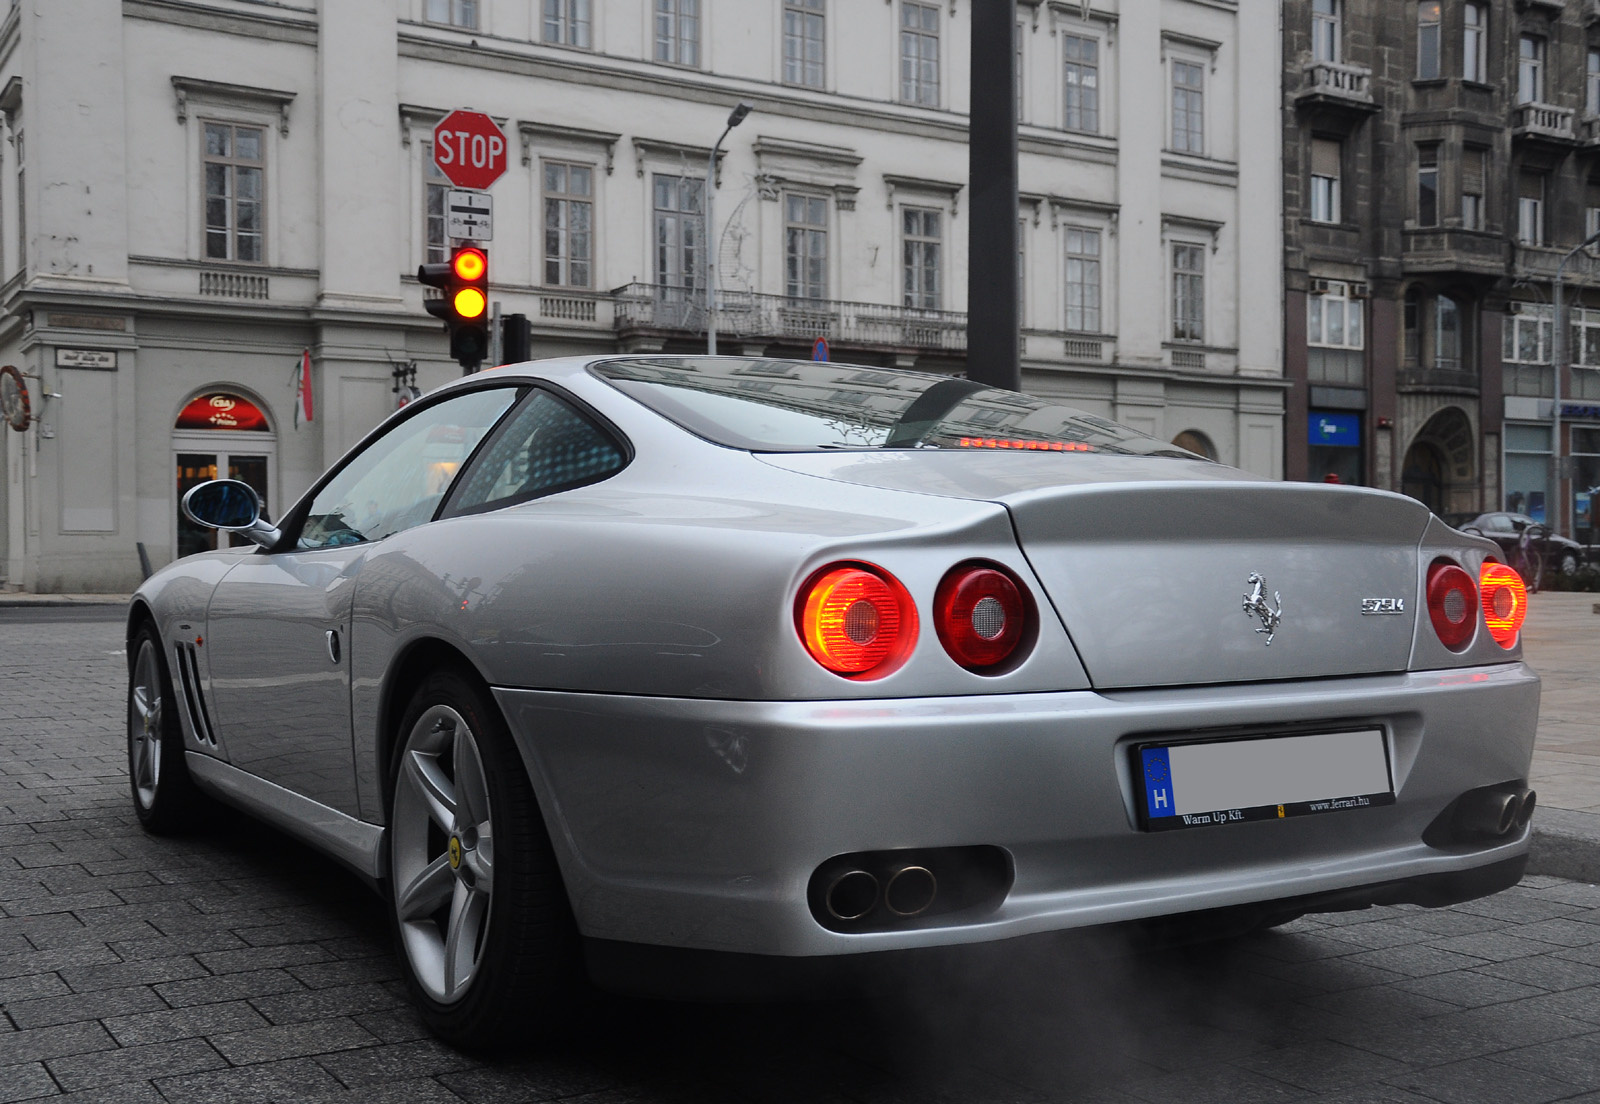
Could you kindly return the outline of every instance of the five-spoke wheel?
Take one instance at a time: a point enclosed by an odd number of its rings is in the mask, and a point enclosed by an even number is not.
[[[171,832],[192,826],[203,800],[191,779],[185,762],[181,729],[175,709],[171,684],[158,635],[152,625],[143,624],[128,645],[130,671],[127,732],[129,773],[135,811],[143,825],[153,832]]]
[[[461,1046],[492,1047],[523,1031],[554,1027],[569,1010],[581,973],[575,928],[550,843],[526,772],[500,714],[479,683],[466,674],[444,669],[422,680],[400,724],[390,773],[389,866],[393,922],[408,983],[425,1018],[439,1035]]]

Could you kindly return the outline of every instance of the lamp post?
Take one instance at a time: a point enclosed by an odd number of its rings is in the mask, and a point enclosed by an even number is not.
[[[717,156],[723,142],[731,130],[742,122],[753,108],[748,102],[739,102],[729,114],[725,128],[710,151],[705,182],[705,260],[704,264],[708,355],[717,355],[717,340],[715,302],[715,272],[716,242],[714,215],[715,168]]]
[[[1554,501],[1551,512],[1552,528],[1554,532],[1564,535],[1562,523],[1564,496],[1562,492],[1561,463],[1561,404],[1564,374],[1568,352],[1566,345],[1569,331],[1564,319],[1564,273],[1567,263],[1586,248],[1600,241],[1600,230],[1596,230],[1563,256],[1557,267],[1552,296],[1554,329],[1553,342],[1554,375],[1552,421],[1552,445],[1551,490]]]

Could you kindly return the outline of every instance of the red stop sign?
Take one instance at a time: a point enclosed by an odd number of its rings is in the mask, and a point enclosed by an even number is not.
[[[458,187],[470,189],[486,189],[505,172],[507,165],[507,143],[503,133],[493,119],[484,113],[457,109],[451,112],[435,126],[433,133],[433,158],[440,170]]]

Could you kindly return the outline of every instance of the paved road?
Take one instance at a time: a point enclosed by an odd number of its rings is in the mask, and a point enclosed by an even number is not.
[[[68,1093],[82,1101],[440,1100],[624,1102],[1133,1102],[1195,1104],[1319,1099],[1335,1104],[1534,1104],[1561,1099],[1600,1103],[1600,888],[1548,877],[1448,911],[1393,908],[1309,920],[1230,946],[1133,957],[1102,941],[989,952],[951,973],[909,978],[897,995],[860,1003],[735,1007],[616,1001],[602,1007],[597,1042],[549,1046],[486,1062],[429,1041],[402,999],[378,901],[340,870],[280,835],[232,817],[207,837],[168,842],[143,836],[128,810],[121,730],[123,667],[117,622],[0,610],[0,1102]]]

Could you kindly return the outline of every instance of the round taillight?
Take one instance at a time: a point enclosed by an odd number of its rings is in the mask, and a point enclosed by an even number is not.
[[[934,616],[936,631],[948,654],[961,666],[976,672],[995,667],[1010,658],[1022,641],[1028,618],[1027,605],[1019,585],[1006,573],[983,564],[962,564],[947,573],[935,591]]]
[[[1429,615],[1437,636],[1446,647],[1454,651],[1461,651],[1471,642],[1477,623],[1478,593],[1471,575],[1454,563],[1438,562],[1431,567],[1428,574],[1426,596]]]
[[[798,628],[806,649],[819,664],[833,672],[852,678],[877,678],[889,674],[901,664],[914,646],[918,630],[916,609],[906,590],[892,575],[869,565],[845,564],[822,569],[803,587],[797,611]]]
[[[1485,560],[1480,569],[1480,583],[1481,603],[1485,624],[1492,638],[1504,648],[1509,649],[1515,646],[1527,611],[1527,594],[1525,585],[1519,574],[1510,567],[1492,560]]]

